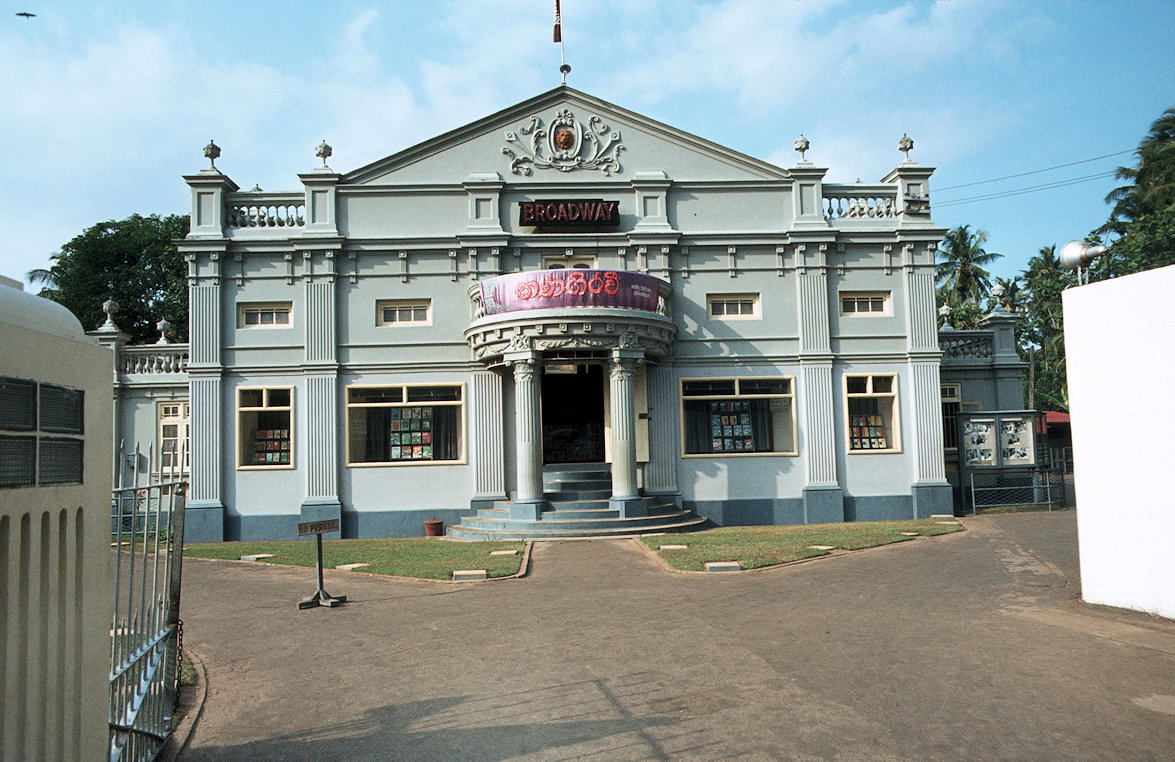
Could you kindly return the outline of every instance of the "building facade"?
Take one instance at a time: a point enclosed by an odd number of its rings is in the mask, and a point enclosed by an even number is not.
[[[878,184],[829,185],[797,140],[800,161],[786,169],[755,160],[564,86],[345,175],[328,167],[329,146],[320,146],[321,167],[299,175],[303,187],[290,193],[244,192],[214,165],[219,150],[209,144],[210,168],[185,177],[193,197],[191,234],[179,244],[190,266],[190,347],[123,348],[114,373],[124,439],[151,440],[160,454],[188,466],[183,437],[190,436],[189,540],[293,537],[296,522],[340,518],[343,536],[414,535],[434,515],[452,524],[490,508],[519,521],[539,521],[550,506],[542,474],[562,464],[607,463],[610,508],[622,517],[641,517],[655,501],[725,524],[813,523],[918,517],[951,512],[952,496],[944,462],[944,379],[934,291],[935,248],[944,231],[931,220],[928,183],[933,170],[906,158]],[[959,366],[958,401],[988,396],[995,407],[1021,382],[1009,325],[995,317],[991,330],[951,336]]]

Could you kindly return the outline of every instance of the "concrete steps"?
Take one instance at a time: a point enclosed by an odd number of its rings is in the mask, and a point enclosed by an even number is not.
[[[446,534],[456,539],[473,540],[491,540],[513,538],[542,540],[571,538],[618,537],[657,532],[687,531],[702,527],[707,521],[690,512],[681,510],[672,498],[643,497],[647,515],[622,517],[619,510],[609,507],[611,492],[611,474],[608,464],[560,464],[545,467],[543,476],[544,496],[550,507],[535,521],[510,519],[507,503],[499,503],[492,508],[478,510],[476,515],[463,518],[461,523],[447,527]]]

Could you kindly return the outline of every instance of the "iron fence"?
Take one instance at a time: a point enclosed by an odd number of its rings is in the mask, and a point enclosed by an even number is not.
[[[175,707],[181,627],[179,612],[186,482],[182,474],[153,472],[142,486],[137,466],[130,485],[115,488],[112,493],[112,545],[114,549],[115,580],[111,636],[109,725],[111,762],[153,760],[171,735]]]
[[[1043,468],[1019,471],[969,472],[969,482],[967,486],[972,515],[983,509],[1037,505],[1046,506],[1048,510],[1060,509],[1068,504],[1065,482],[1062,475]]]

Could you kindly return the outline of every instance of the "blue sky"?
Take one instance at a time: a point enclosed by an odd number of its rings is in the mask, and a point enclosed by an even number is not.
[[[1175,2],[843,2],[562,0],[570,86],[784,168],[796,163],[792,143],[801,132],[812,142],[807,159],[828,168],[830,182],[876,181],[901,160],[896,141],[906,132],[916,141],[911,159],[938,168],[930,184],[935,222],[947,228],[964,223],[989,232],[988,250],[1005,254],[994,273],[1015,275],[1042,246],[1082,237],[1107,219],[1104,195],[1118,183],[1106,174],[1134,159],[1130,153],[1163,110],[1175,105]],[[138,213],[188,213],[191,197],[180,176],[206,167],[201,148],[213,137],[225,152],[216,164],[243,188],[298,189],[297,174],[317,166],[313,148],[324,138],[334,147],[331,167],[346,172],[557,86],[560,48],[551,41],[553,0],[467,0],[463,2],[231,2],[0,0],[0,145],[5,147],[0,185],[0,274],[21,279],[89,225]],[[1046,184],[1058,187],[988,200],[972,199]]]

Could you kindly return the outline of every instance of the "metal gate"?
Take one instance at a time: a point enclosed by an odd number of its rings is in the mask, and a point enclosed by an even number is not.
[[[109,726],[110,730],[110,760],[151,760],[158,754],[173,730],[181,627],[179,613],[186,481],[181,473],[150,473],[146,484],[138,485],[140,475],[136,464],[132,485],[112,490],[112,544],[115,549],[115,578],[111,641]]]

